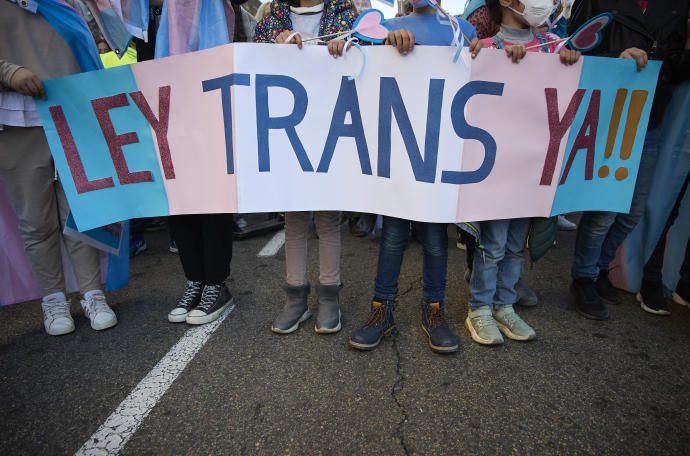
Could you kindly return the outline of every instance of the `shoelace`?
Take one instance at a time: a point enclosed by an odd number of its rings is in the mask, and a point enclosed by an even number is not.
[[[102,311],[106,311],[110,310],[105,298],[105,296],[99,294],[94,296],[90,299],[91,303],[91,307],[94,314],[97,314]]]
[[[512,329],[518,321],[519,317],[516,313],[508,313],[503,315],[501,319],[506,323],[508,327]]]
[[[474,317],[473,319],[476,323],[477,329],[488,326],[493,326],[493,318],[489,316],[483,316]]]
[[[178,307],[182,307],[187,308],[191,306],[201,290],[201,282],[187,281],[187,287],[184,294],[179,300]]]
[[[436,326],[445,326],[445,314],[440,308],[432,307],[430,309],[430,313],[428,317],[428,323],[430,329]]]
[[[220,293],[221,287],[220,285],[216,285],[212,286],[206,285],[204,288],[202,295],[201,302],[197,308],[205,312],[214,304]]]
[[[385,311],[384,304],[374,308],[366,324],[367,328],[373,326],[385,318],[386,322],[386,325],[381,324],[379,328],[381,332],[384,332],[384,326],[390,326],[390,322],[388,318],[388,314]]]
[[[68,303],[60,302],[55,302],[53,303],[49,303],[49,305],[43,307],[44,312],[48,319],[53,320],[63,317],[70,317],[69,309],[69,305],[65,305]]]

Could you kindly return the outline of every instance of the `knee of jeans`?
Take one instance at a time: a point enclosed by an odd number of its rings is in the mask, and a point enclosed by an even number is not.
[[[428,255],[435,257],[442,257],[447,256],[447,247],[439,244],[428,245],[424,246],[424,252]]]
[[[617,214],[612,212],[586,212],[583,216],[578,227],[579,231],[587,233],[594,236],[606,234],[615,220]]]
[[[485,263],[497,263],[503,260],[505,256],[505,249],[491,249],[486,247],[475,254],[475,262],[478,261]]]

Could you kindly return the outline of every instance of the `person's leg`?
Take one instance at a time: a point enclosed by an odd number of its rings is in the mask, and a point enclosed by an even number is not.
[[[192,214],[188,215],[177,215],[168,217],[168,222],[171,235],[176,240],[180,259],[187,282],[185,291],[172,310],[168,313],[168,320],[174,323],[185,322],[189,313],[199,305],[203,289],[204,272],[202,235],[200,215]]]
[[[176,215],[168,217],[171,234],[176,240],[178,247],[180,259],[186,279],[190,281],[202,283],[204,278],[203,248],[201,222],[200,215],[196,214],[191,214],[187,215]]]
[[[493,220],[480,222],[480,241],[484,248],[476,252],[470,284],[471,298],[469,304],[469,311],[465,324],[475,342],[488,345],[499,344],[504,341],[492,315],[492,308],[495,300],[499,266],[504,257],[510,220]]]
[[[379,251],[374,291],[375,297],[384,300],[393,300],[397,297],[398,289],[398,280],[405,248],[409,234],[409,220],[401,219],[393,217],[384,216],[383,220],[382,235],[379,246]]]
[[[598,268],[603,271],[608,270],[609,265],[614,258],[617,250],[627,236],[634,228],[644,214],[648,197],[655,171],[659,148],[660,131],[658,130],[648,131],[646,136],[634,191],[629,212],[625,214],[618,214],[607,234],[598,263]]]
[[[673,299],[676,303],[690,307],[690,242],[688,242],[685,252],[685,258],[680,271],[680,279],[673,294]]]
[[[286,283],[284,287],[287,297],[286,303],[274,321],[271,328],[273,332],[280,334],[288,334],[298,329],[300,323],[310,318],[311,312],[308,307],[308,298],[310,287],[306,277],[307,265],[307,244],[311,212],[286,212],[285,217],[285,243],[286,265]]]
[[[371,312],[365,325],[356,330],[350,337],[350,346],[362,350],[370,350],[378,346],[382,338],[390,334],[394,327],[393,308],[398,289],[398,280],[404,252],[409,234],[409,220],[383,216],[382,236],[379,245],[379,251],[376,277],[374,287],[374,296],[371,306]]]
[[[511,219],[507,235],[504,258],[499,267],[499,274],[497,283],[496,300],[494,304],[493,316],[501,332],[506,336],[514,340],[527,341],[536,339],[536,332],[515,313],[513,305],[518,301],[519,297],[516,291],[516,286],[520,278],[525,259],[524,254],[531,220],[527,218]]]
[[[199,303],[186,317],[186,323],[191,324],[204,324],[215,320],[231,305],[233,298],[225,283],[230,273],[230,264],[232,256],[233,224],[233,215],[225,213],[217,214],[202,214],[198,216],[198,223],[200,227],[200,238],[201,246],[199,251],[203,268],[203,289]]]
[[[233,237],[233,214],[220,213],[218,214],[206,214],[200,215],[203,250],[204,278],[203,283],[206,285],[217,285],[223,282],[229,277],[232,257]]]
[[[521,276],[525,259],[525,248],[530,225],[530,218],[511,219],[506,239],[504,258],[500,265],[500,271],[497,282],[494,307],[497,308],[507,305],[512,305],[516,303],[519,297],[515,289],[515,287]]]
[[[314,213],[314,220],[318,236],[320,272],[319,277],[319,282],[323,285],[330,285],[339,286],[341,282],[340,277],[341,244],[340,227],[340,211],[319,211]]]
[[[0,172],[19,220],[19,230],[31,268],[44,296],[59,293],[64,293],[65,289],[60,242],[61,236],[55,188],[55,172],[45,136],[41,128],[17,128],[7,127],[0,135]]]
[[[311,212],[287,212],[285,215],[285,243],[286,265],[286,281],[289,286],[305,286],[307,283],[306,275],[307,265],[307,242],[311,217]]]
[[[602,247],[608,232],[616,217],[616,213],[610,212],[590,211],[583,213],[577,230],[573,263],[571,269],[573,280],[571,284],[571,293],[574,298],[574,306],[576,311],[586,318],[600,320],[606,320],[610,318],[608,311],[597,291],[596,280],[599,274],[597,265],[601,254]]]
[[[319,211],[314,213],[314,218],[319,241],[319,249],[320,269],[319,282],[316,286],[319,305],[315,331],[319,333],[334,333],[341,329],[339,301],[339,292],[341,287],[340,272],[341,241],[340,236],[340,211]]]
[[[42,305],[44,326],[47,333],[51,335],[62,335],[73,331],[75,327],[70,312],[70,302],[65,296],[65,289],[60,242],[61,236],[55,189],[55,173],[47,141],[41,128],[20,128],[6,127],[0,136],[0,175],[5,183],[10,198],[19,220],[19,230],[31,268],[44,297]]]
[[[445,297],[448,249],[448,241],[447,224],[443,223],[420,223],[416,225],[423,249],[423,289],[421,306],[422,316],[422,327],[427,335],[429,345],[433,351],[440,353],[450,353],[458,351],[459,347],[457,339],[447,324],[445,318]]]

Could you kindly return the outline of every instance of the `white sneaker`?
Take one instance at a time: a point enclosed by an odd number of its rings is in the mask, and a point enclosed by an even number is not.
[[[684,298],[674,291],[672,294],[672,300],[676,303],[685,306],[690,307],[690,302],[686,301]]]
[[[75,330],[74,322],[70,313],[70,302],[66,300],[59,300],[55,301],[42,302],[43,318],[44,326],[47,334],[55,336],[69,333]]]
[[[557,222],[557,227],[559,230],[566,231],[573,231],[577,229],[577,225],[574,223],[570,221],[563,215],[558,215]]]
[[[117,323],[117,319],[114,313],[107,303],[105,297],[102,293],[92,295],[89,299],[84,299],[80,301],[82,307],[86,316],[90,319],[92,329],[97,330],[103,330],[115,326]]]

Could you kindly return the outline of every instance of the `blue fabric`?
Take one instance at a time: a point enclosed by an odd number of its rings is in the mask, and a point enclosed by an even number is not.
[[[471,0],[466,6],[464,11],[463,13],[463,17],[467,18],[468,17],[479,8],[483,6],[486,4],[485,0]]]
[[[375,297],[389,301],[396,298],[398,291],[398,279],[403,258],[404,251],[408,241],[410,226],[410,221],[393,217],[383,216],[383,224],[382,237],[380,243],[376,278],[375,283]],[[447,224],[418,222],[416,226],[418,230],[418,234],[423,246],[423,299],[427,302],[442,302],[445,297],[448,248]]]
[[[415,35],[415,44],[422,45],[430,45],[449,46],[453,40],[453,30],[448,23],[444,24],[439,22],[435,13],[425,14],[414,13],[408,14],[410,15],[384,20],[383,25],[392,31],[402,29],[410,30]],[[476,30],[472,25],[462,18],[458,18],[461,30],[467,37],[470,41],[477,37]],[[463,46],[469,46],[469,42],[465,42]]]
[[[489,306],[495,309],[517,303],[518,297],[515,287],[520,278],[525,259],[524,252],[530,225],[530,218],[494,220],[480,222],[481,238],[484,249],[475,254],[470,284],[471,298],[469,304],[469,309],[476,309],[483,306]]]
[[[121,235],[122,239],[120,251],[118,255],[108,254],[107,273],[105,287],[105,291],[110,291],[125,287],[129,282],[129,244],[127,241],[129,238],[129,228],[130,222],[126,220],[122,234]]]
[[[628,213],[621,213],[598,211],[592,211],[584,212],[578,226],[575,249],[575,258],[571,270],[573,278],[585,278],[596,279],[600,270],[607,270],[615,255],[616,251],[628,235],[633,230],[644,214],[646,204],[653,178],[659,150],[660,134],[660,129],[649,130],[646,135],[630,209]]]
[[[189,46],[189,52],[197,51],[231,43],[233,37],[229,36],[228,29],[223,2],[216,2],[202,1],[198,3],[199,15],[198,24],[191,26],[196,28],[195,33],[192,34]],[[168,57],[170,53],[168,7],[168,0],[165,0],[162,9],[162,13],[159,26],[156,37],[155,58]],[[231,3],[244,3],[236,0]]]
[[[53,0],[38,0],[38,12],[60,35],[68,44],[83,72],[91,71],[104,68],[103,67],[95,42],[88,28],[83,20],[71,7],[64,3]]]

